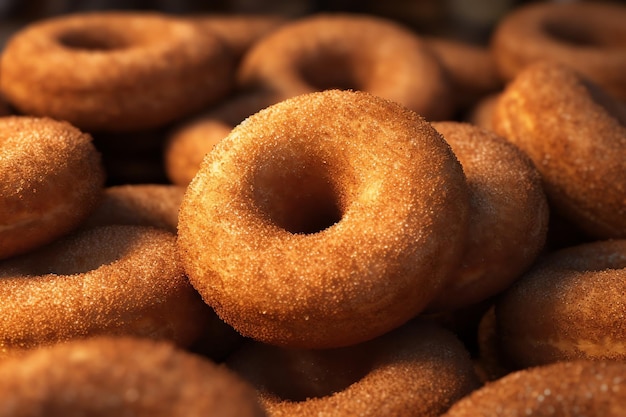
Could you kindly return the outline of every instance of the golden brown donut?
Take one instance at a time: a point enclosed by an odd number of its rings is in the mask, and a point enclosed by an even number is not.
[[[185,269],[192,283],[217,314],[243,334],[270,344],[306,348],[340,347],[371,339],[403,324],[425,308],[458,265],[465,246],[468,209],[468,190],[461,168],[446,142],[423,118],[396,103],[362,92],[331,90],[296,97],[261,110],[238,126],[210,152],[185,194],[179,216],[178,242]]]
[[[470,191],[470,213],[469,240],[461,266],[428,308],[435,310],[453,310],[480,302],[501,292],[529,268],[544,246],[548,229],[549,209],[539,173],[530,159],[518,148],[492,132],[466,123],[450,122],[433,122],[433,127],[443,135],[462,165]]]
[[[173,233],[177,233],[178,212],[185,191],[184,187],[168,184],[129,184],[109,187],[105,189],[103,199],[86,221],[81,226],[87,228],[104,225],[118,224],[151,226],[168,230]]]
[[[488,48],[478,45],[451,39],[447,39],[439,37],[427,37],[425,39],[428,46],[440,61],[449,77],[454,93],[454,100],[459,108],[465,108],[487,95],[493,93],[501,88],[503,83],[495,65],[492,53]]]
[[[282,349],[259,343],[249,344],[234,353],[226,362],[227,366],[239,373],[255,387],[268,415],[273,417],[346,416],[407,416],[436,417],[445,411],[455,402],[480,386],[473,369],[469,354],[460,341],[451,333],[438,326],[424,322],[412,322],[402,327],[371,341],[349,347],[318,351]]]
[[[97,337],[87,340],[75,341],[35,350],[18,359],[4,362],[0,365],[0,416],[24,417],[135,416],[167,417],[176,415],[194,417],[204,416],[257,417],[265,416],[251,387],[231,371],[210,361],[183,351],[166,342],[126,337]]]
[[[165,169],[168,179],[173,183],[186,187],[197,173],[206,154],[212,150],[215,145],[229,134],[232,129],[246,118],[264,108],[281,101],[282,97],[262,91],[240,91],[219,104],[203,115],[179,126],[170,134],[166,142],[163,153]]]
[[[238,72],[238,84],[247,88],[258,88],[275,92],[286,97],[334,88],[361,90],[399,103],[430,120],[441,120],[449,118],[453,110],[449,81],[441,65],[426,43],[410,30],[389,20],[377,17],[353,14],[318,14],[286,23],[256,43],[244,57]]]
[[[517,368],[549,363],[561,360],[586,359],[626,359],[626,324],[623,317],[626,306],[626,240],[609,240],[588,243],[560,250],[547,256],[505,292],[496,305],[497,332],[502,353]]]
[[[37,251],[8,260],[0,264],[0,356],[13,355],[23,350],[57,342],[97,335],[131,335],[170,340],[184,347],[195,341],[204,330],[206,322],[212,313],[189,283],[177,257],[174,234],[150,227],[113,225],[80,231]]]
[[[450,410],[440,417],[514,417],[521,416],[544,417],[562,416],[613,417],[623,416],[626,411],[626,365],[622,362],[594,362],[579,361],[559,363],[518,371],[486,385],[453,405]]]
[[[567,65],[590,79],[615,97],[626,100],[626,27],[626,6],[617,2],[541,2],[520,7],[506,16],[495,29],[491,43],[492,52],[500,73],[506,80],[511,80],[526,67],[535,62],[549,60]]]
[[[498,101],[494,116],[494,130],[512,142],[529,155],[542,175],[546,193],[554,210],[595,238],[626,237],[626,205],[623,200],[626,193],[626,160],[623,156],[626,152],[626,106],[614,101],[595,85],[576,74],[573,70],[560,64],[538,63],[527,68],[508,86]]]
[[[91,137],[67,123],[45,118],[10,116],[0,118],[0,259],[20,254],[46,244],[74,229],[94,209],[102,194],[105,174],[99,154],[93,145]]]
[[[33,23],[18,32],[9,40],[2,55],[0,88],[8,101],[23,113],[48,116],[68,121],[81,128],[92,131],[120,131],[144,129],[164,125],[211,104],[225,96],[232,87],[234,60],[220,38],[197,24],[155,13],[139,12],[96,12],[61,16]]]

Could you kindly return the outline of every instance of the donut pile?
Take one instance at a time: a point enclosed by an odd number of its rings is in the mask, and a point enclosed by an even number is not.
[[[149,12],[97,12],[62,16],[30,24],[10,37],[0,57],[0,92],[5,102],[0,131],[0,417],[57,415],[412,416],[624,415],[626,408],[626,22],[626,7],[613,3],[536,3],[513,10],[498,23],[488,46],[430,37],[380,17],[342,13],[298,17],[227,15],[173,16]]]

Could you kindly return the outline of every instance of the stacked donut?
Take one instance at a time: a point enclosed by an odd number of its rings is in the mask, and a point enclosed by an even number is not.
[[[0,388],[0,415],[208,414],[267,416],[368,415],[402,416],[529,415],[621,415],[626,409],[622,388],[626,347],[624,269],[626,265],[626,50],[626,9],[616,4],[594,3],[533,4],[510,12],[496,27],[489,45],[470,45],[422,34],[381,17],[343,13],[306,16],[175,16],[141,12],[101,12],[58,17],[31,24],[11,37],[2,54],[0,88],[12,114],[0,118]]]

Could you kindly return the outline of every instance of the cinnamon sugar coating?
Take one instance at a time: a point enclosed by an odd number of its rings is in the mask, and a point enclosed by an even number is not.
[[[91,136],[66,123],[50,119],[18,116],[0,117],[0,259],[18,255],[46,244],[76,228],[95,207],[101,198],[105,175],[100,156],[93,145]]]
[[[269,416],[307,417],[312,416],[404,416],[436,417],[444,412],[455,402],[479,387],[468,352],[453,334],[436,325],[425,322],[412,322],[374,340],[348,347],[328,350],[298,350],[278,348],[258,343],[248,344],[232,355],[226,363],[228,367],[235,370],[255,387]]]
[[[446,142],[423,118],[397,104],[363,92],[330,90],[296,97],[271,106],[245,120],[211,151],[185,194],[179,217],[178,242],[184,267],[193,285],[223,319],[245,335],[271,344],[307,348],[339,347],[371,339],[401,325],[424,309],[458,266],[465,246],[468,212],[468,190],[461,168]]]
[[[489,417],[497,415],[503,417],[518,417],[527,416],[540,417],[561,416],[618,417],[626,414],[626,385],[624,375],[626,371],[626,364],[619,362],[597,362],[578,361],[558,363],[524,370],[513,373],[487,385],[458,402],[446,413],[441,417]]]
[[[198,338],[212,312],[202,301],[188,281],[177,257],[174,234],[148,227],[132,226],[103,226],[71,235],[40,250],[0,263],[0,356],[18,355],[23,350],[68,340],[98,335],[128,335],[171,340],[182,346],[189,345]]]
[[[623,156],[626,152],[626,106],[614,100],[589,81],[578,75],[571,69],[559,64],[539,63],[525,69],[506,89],[496,104],[494,119],[494,130],[515,144],[530,156],[541,174],[546,192],[554,210],[590,235],[599,238],[613,238],[626,237],[626,205],[623,200],[626,193],[626,160]]]
[[[167,417],[175,415],[194,417],[207,416],[242,417],[261,417],[265,416],[250,386],[232,372],[205,359],[178,349],[169,343],[129,337],[98,337],[86,340],[74,341],[32,351],[16,360],[7,361],[0,364],[0,416],[24,417],[135,416]]]
[[[542,249],[546,240],[549,214],[548,205],[539,174],[533,163],[521,150],[493,132],[464,123],[452,122],[433,122],[433,127],[443,135],[462,165],[470,191],[470,223],[467,249],[460,268],[429,307],[436,310],[452,310],[480,302],[506,289],[524,272],[529,268]]]
[[[626,306],[626,240],[609,240],[584,244],[560,250],[546,257],[505,292],[496,305],[497,335],[502,352],[514,367],[525,367],[563,360],[584,359],[603,359],[626,360],[626,326],[623,317]]]
[[[238,74],[238,83],[245,88],[269,90],[285,97],[329,89],[351,89],[363,91],[398,102],[430,120],[441,120],[450,117],[454,107],[449,82],[440,63],[425,42],[414,33],[399,24],[382,18],[355,14],[318,14],[286,23],[256,43],[243,59]]]
[[[595,1],[593,2],[541,3],[522,6],[506,15],[496,28],[491,41],[492,52],[500,73],[507,80],[511,80],[527,66],[540,61],[550,61],[567,65],[599,85],[609,93],[622,100],[626,100],[626,80],[624,76],[626,72],[626,7],[618,2]]]
[[[0,88],[8,101],[24,113],[66,120],[80,128],[92,131],[120,131],[144,129],[161,126],[213,103],[225,96],[232,87],[234,59],[223,42],[213,33],[191,22],[154,13],[140,12],[98,12],[62,16],[33,23],[15,34],[8,42],[2,55]]]

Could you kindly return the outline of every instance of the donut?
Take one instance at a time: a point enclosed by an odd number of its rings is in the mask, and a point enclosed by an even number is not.
[[[492,53],[488,48],[475,44],[439,37],[427,37],[425,39],[428,46],[440,61],[450,80],[454,94],[457,108],[462,109],[468,107],[486,95],[494,93],[500,89],[503,83],[495,65]]]
[[[208,154],[186,192],[179,212],[178,244],[185,269],[193,286],[222,319],[244,335],[260,341],[287,347],[312,348],[341,347],[374,338],[404,323],[424,309],[458,265],[467,239],[468,192],[461,166],[445,141],[423,118],[398,104],[364,92],[329,90],[286,99],[255,114],[239,125]]]
[[[58,342],[98,335],[128,335],[170,340],[184,347],[193,343],[205,329],[205,324],[212,313],[190,284],[177,257],[175,237],[172,233],[148,227],[111,225],[78,232],[36,251],[3,262],[0,267],[0,357],[19,355],[25,350]]]
[[[129,131],[161,126],[215,103],[229,92],[233,85],[234,59],[221,39],[201,26],[185,20],[147,12],[95,12],[61,16],[32,23],[14,35],[7,43],[0,62],[1,79],[0,88],[8,101],[23,113],[65,120],[84,130],[93,131]]]
[[[81,226],[85,228],[92,228],[97,226],[117,224],[151,226],[164,229],[173,233],[177,233],[178,212],[185,191],[185,187],[169,184],[128,184],[109,187],[105,189],[103,199],[90,216]]]
[[[450,83],[440,63],[426,43],[409,29],[386,19],[371,16],[338,13],[334,14],[317,14],[286,23],[258,41],[245,55],[238,70],[237,83],[242,88],[267,90],[288,97],[328,89],[351,89],[363,91],[400,103],[429,120],[444,120],[450,116],[454,107],[451,97]]]
[[[541,417],[556,416],[584,416],[593,417],[622,415],[626,409],[626,389],[624,375],[626,371],[626,364],[618,362],[575,361],[577,362],[564,362],[518,371],[486,385],[456,403],[440,417],[520,416],[524,415]]]
[[[524,151],[534,162],[542,177],[546,193],[554,210],[589,235],[599,239],[626,237],[626,206],[623,199],[626,194],[626,160],[622,157],[626,152],[626,106],[614,100],[593,84],[562,64],[538,63],[527,68],[504,90],[496,106],[494,117],[494,130]]]
[[[86,218],[99,202],[104,185],[105,174],[98,151],[93,146],[91,136],[66,123],[46,118],[10,116],[0,118],[0,223],[0,260],[27,252],[50,242],[73,230]]]
[[[186,187],[191,181],[198,171],[206,153],[210,152],[217,143],[227,136],[234,127],[249,116],[265,108],[282,100],[283,98],[266,92],[256,91],[240,91],[201,116],[177,127],[168,137],[163,151],[166,174],[170,182]]]
[[[428,308],[436,310],[452,310],[478,303],[503,291],[531,266],[544,246],[548,230],[549,210],[540,175],[531,160],[518,148],[492,132],[466,123],[450,122],[432,122],[433,126],[448,142],[463,168],[470,191],[470,213],[469,240],[461,266]]]
[[[548,60],[565,64],[593,81],[615,97],[626,100],[626,53],[625,49],[626,45],[626,7],[615,2],[589,2],[539,3],[522,6],[507,14],[495,28],[491,41],[491,50],[500,73],[507,80],[511,80],[526,67],[535,62]]]
[[[518,368],[545,364],[562,360],[590,359],[603,360],[626,360],[626,326],[623,317],[626,306],[626,240],[607,240],[582,244],[551,253],[522,277],[499,298],[496,305],[496,328],[499,346],[505,358],[514,366]]]
[[[390,416],[407,416],[438,417],[454,403],[480,386],[473,369],[469,354],[463,345],[451,332],[428,322],[412,322],[376,339],[349,347],[325,350],[300,350],[279,348],[259,343],[249,343],[230,356],[225,364],[254,386],[269,417],[289,416],[302,417],[327,415]]]
[[[265,417],[252,388],[231,371],[210,361],[184,351],[167,342],[128,337],[101,337],[72,341],[32,351],[17,360],[8,360],[0,364],[0,416],[28,416],[33,417],[56,416],[170,416],[174,415],[197,416]]]

